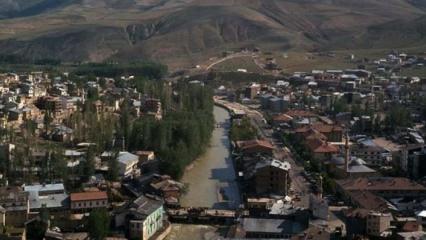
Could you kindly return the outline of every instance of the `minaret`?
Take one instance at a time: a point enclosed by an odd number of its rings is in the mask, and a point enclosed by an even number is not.
[[[345,170],[347,174],[348,172],[349,168],[350,152],[349,139],[349,135],[350,134],[346,133],[345,146]]]

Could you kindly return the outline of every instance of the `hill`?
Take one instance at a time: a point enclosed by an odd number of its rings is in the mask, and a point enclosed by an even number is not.
[[[392,47],[409,47],[415,45],[423,45],[424,35],[421,34],[425,17],[425,3],[420,0],[270,0],[110,0],[44,0],[24,1],[0,0],[0,6],[6,6],[14,11],[0,11],[4,19],[0,21],[0,55],[17,55],[32,59],[47,58],[57,58],[66,61],[102,61],[111,59],[122,61],[142,59],[153,59],[177,66],[195,64],[199,61],[228,49],[257,46],[267,50],[290,51],[308,51],[324,49]],[[390,36],[402,41],[391,41]],[[419,30],[419,34],[410,32]],[[395,30],[395,23],[400,27]]]

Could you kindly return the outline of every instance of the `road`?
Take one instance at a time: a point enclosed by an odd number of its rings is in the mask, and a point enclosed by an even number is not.
[[[249,53],[239,52],[241,53],[236,53],[225,57],[217,60],[205,67],[205,70],[209,70],[216,65],[223,62],[228,60],[230,59],[242,57],[252,57],[253,55],[253,53]]]
[[[299,195],[300,201],[295,201],[295,205],[299,207],[308,208],[309,206],[309,196],[311,192],[308,181],[306,179],[303,175],[304,168],[296,163],[293,157],[291,152],[286,148],[284,148],[283,144],[280,139],[274,138],[274,130],[270,127],[268,125],[263,115],[260,111],[253,109],[239,103],[230,102],[216,98],[215,97],[215,101],[220,104],[224,105],[231,109],[235,109],[237,110],[244,111],[250,119],[253,126],[257,128],[258,132],[264,140],[268,140],[275,146],[274,157],[279,160],[283,160],[288,161],[291,165],[291,169],[289,173],[292,185],[291,187],[294,191],[294,196]]]

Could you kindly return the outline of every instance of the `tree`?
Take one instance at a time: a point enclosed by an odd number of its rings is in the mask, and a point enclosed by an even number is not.
[[[244,118],[240,121],[234,121],[232,124],[230,132],[230,136],[232,141],[252,140],[256,138],[258,134],[256,128],[253,127],[248,118]]]
[[[96,240],[102,240],[108,235],[110,226],[110,217],[108,212],[106,208],[101,208],[99,209],[95,209],[91,211],[88,221],[87,228],[90,238]]]
[[[391,131],[395,131],[396,128],[401,127],[410,127],[412,124],[411,116],[409,111],[407,109],[400,105],[396,105],[391,107],[386,116],[385,123],[386,127]]]
[[[115,181],[118,179],[119,173],[119,167],[118,160],[119,152],[117,151],[109,158],[108,163],[108,168],[107,179],[111,181]]]
[[[90,178],[95,172],[95,154],[94,147],[89,147],[86,154],[86,160],[83,165],[83,174],[84,180],[86,180]]]

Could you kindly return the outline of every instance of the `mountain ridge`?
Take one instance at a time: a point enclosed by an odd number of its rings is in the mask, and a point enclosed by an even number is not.
[[[225,50],[251,46],[257,46],[267,50],[288,51],[310,51],[319,49],[375,47],[382,41],[386,47],[392,47],[392,43],[386,36],[399,34],[391,29],[395,23],[401,23],[401,38],[408,37],[413,39],[404,41],[394,46],[403,47],[421,43],[425,36],[402,31],[404,27],[414,29],[422,28],[425,15],[425,4],[418,0],[360,0],[355,2],[350,0],[235,0],[231,1],[217,0],[79,0],[61,0],[62,4],[55,6],[47,4],[45,8],[24,17],[11,17],[0,21],[0,54],[18,55],[32,59],[47,58],[56,58],[65,61],[96,61],[115,60],[124,61],[152,59],[167,63],[178,61],[183,58],[185,63],[192,64],[201,58],[205,58]],[[40,7],[51,0],[37,0]],[[383,36],[373,37],[377,32]],[[9,0],[0,0],[0,5],[4,2]],[[350,38],[353,45],[347,43]]]

